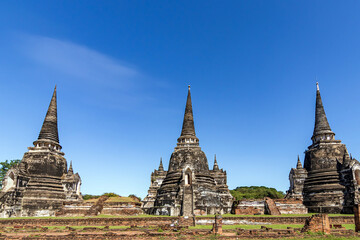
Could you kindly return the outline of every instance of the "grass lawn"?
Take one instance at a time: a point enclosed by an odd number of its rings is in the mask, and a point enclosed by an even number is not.
[[[259,229],[262,227],[260,226],[264,226],[275,229],[285,229],[288,227],[297,228],[301,228],[304,226],[301,224],[268,224],[266,225],[223,225],[223,229],[234,229],[238,228],[247,229]],[[212,227],[212,225],[196,225],[198,226],[194,226],[188,227],[191,229],[209,229],[209,231]],[[341,225],[347,229],[351,229],[353,230],[355,229],[355,225],[353,224],[343,224]]]
[[[303,240],[316,240],[320,239],[335,240],[359,240],[359,238],[357,237],[340,237],[329,235],[321,235],[317,236],[305,236],[300,239]],[[277,239],[271,238],[271,240],[299,240],[299,238],[298,237],[295,237],[291,238],[279,238]],[[220,239],[215,236],[210,236],[207,238],[198,238],[201,239],[209,239],[213,240]],[[247,240],[266,239],[268,238],[253,238],[249,239],[240,239],[243,240]]]

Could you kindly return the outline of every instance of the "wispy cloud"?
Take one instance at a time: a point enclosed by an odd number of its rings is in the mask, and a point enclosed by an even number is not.
[[[34,61],[52,69],[68,75],[73,78],[90,82],[119,87],[128,87],[132,85],[134,80],[138,78],[141,75],[137,69],[110,57],[87,47],[67,41],[47,37],[32,35],[21,35],[22,42],[21,44],[23,52]]]

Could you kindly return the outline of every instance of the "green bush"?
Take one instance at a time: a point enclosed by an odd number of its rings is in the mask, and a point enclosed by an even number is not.
[[[96,199],[100,197],[101,196],[97,195],[86,194],[82,196],[83,198],[83,200]]]
[[[266,197],[268,197],[274,199],[279,199],[284,198],[285,194],[281,191],[278,191],[274,188],[270,188],[262,186],[252,186],[248,187],[242,186],[244,187],[238,187],[235,189],[230,191],[232,195],[232,196],[236,198],[236,200],[249,199],[262,199]]]
[[[16,165],[20,163],[21,160],[20,159],[16,159],[14,160],[5,160],[4,162],[0,162],[0,190],[2,186],[2,182],[8,170]]]
[[[113,193],[104,193],[103,196],[114,197],[121,197],[117,194]]]

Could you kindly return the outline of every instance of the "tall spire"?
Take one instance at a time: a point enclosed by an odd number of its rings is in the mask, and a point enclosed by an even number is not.
[[[315,123],[314,130],[312,138],[313,142],[317,142],[319,140],[323,140],[327,139],[328,140],[332,140],[335,134],[332,131],[330,127],[326,116],[321,97],[318,83],[316,83],[317,90],[316,93],[316,98],[315,119]],[[318,136],[321,135],[319,139]]]
[[[57,104],[56,85],[55,87],[49,107],[45,118],[39,135],[38,140],[49,140],[59,144],[58,130],[57,117]]]
[[[214,163],[213,170],[219,170],[218,164],[216,158],[216,153],[214,156]]]
[[[350,163],[350,159],[351,161],[352,157],[350,157],[346,148],[345,149],[343,159],[343,165],[345,166],[349,166]]]
[[[181,135],[178,139],[178,147],[195,147],[199,145],[199,141],[197,137],[196,138],[194,123],[192,107],[191,95],[190,88],[190,84],[188,87],[188,92],[187,99],[184,116],[182,130]]]
[[[298,154],[297,167],[296,168],[298,169],[302,168],[302,165]]]
[[[72,162],[71,160],[68,172],[68,174],[73,174],[73,171]]]
[[[183,124],[182,129],[181,136],[196,136],[195,133],[194,122],[193,117],[192,104],[191,99],[190,84],[188,87],[188,92],[187,99],[184,116]]]
[[[164,171],[162,160],[162,156],[160,159],[160,164],[158,170],[159,171]]]

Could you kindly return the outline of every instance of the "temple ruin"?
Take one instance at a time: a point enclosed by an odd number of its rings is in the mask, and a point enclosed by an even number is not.
[[[74,173],[71,162],[68,170],[67,166],[67,162],[62,151],[62,147],[59,143],[57,117],[57,103],[56,86],[44,121],[38,139],[33,143],[34,147],[29,147],[19,164],[9,170],[3,180],[3,188],[0,194],[0,217],[48,216],[54,216],[56,211],[62,208],[64,202],[77,202],[83,200],[80,191],[81,179],[78,173]]]
[[[213,170],[209,169],[208,162],[205,154],[199,146],[199,139],[196,137],[193,116],[190,88],[189,86],[181,135],[177,141],[177,145],[170,159],[168,171],[164,171],[161,161],[159,169],[154,171],[151,176],[151,185],[147,196],[143,201],[143,209],[145,213],[158,215],[185,216],[201,215],[206,214],[229,213],[231,209],[233,198],[228,189],[226,171],[219,168],[215,157]]]
[[[315,117],[315,125],[313,135],[311,139],[312,143],[305,152],[304,168],[298,158],[297,168],[291,169],[289,177],[290,181],[290,187],[285,198],[303,200],[304,205],[307,207],[309,212],[328,213],[352,213],[354,204],[359,204],[360,170],[360,163],[349,155],[345,145],[339,140],[335,140],[335,134],[331,129],[326,116],[321,97],[318,83],[317,82]]]

